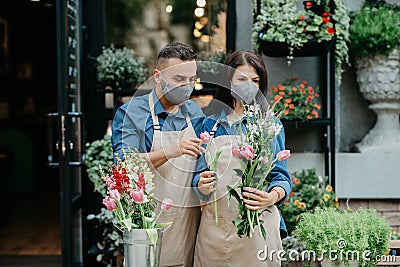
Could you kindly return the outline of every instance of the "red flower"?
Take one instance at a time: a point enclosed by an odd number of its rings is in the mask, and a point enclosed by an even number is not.
[[[322,17],[322,21],[326,24],[329,24],[330,22],[330,18],[328,17]]]
[[[299,19],[303,21],[305,18],[304,16],[300,16]]]
[[[326,17],[330,16],[330,13],[329,13],[325,11],[325,12],[322,13],[322,17]]]
[[[139,177],[139,179],[137,183],[136,182],[138,189],[143,189],[144,191],[145,187],[145,184],[144,175],[142,172]]]
[[[329,34],[334,34],[335,32],[334,28],[330,27],[329,26],[327,30]]]

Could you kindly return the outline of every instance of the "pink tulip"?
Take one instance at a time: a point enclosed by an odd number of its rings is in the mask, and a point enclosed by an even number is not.
[[[248,145],[241,148],[243,149],[240,150],[240,154],[245,158],[248,160],[249,160],[253,159],[255,155],[252,146]]]
[[[108,196],[103,199],[103,204],[106,206],[107,210],[111,211],[117,209],[117,205],[115,201],[112,197]]]
[[[232,154],[240,159],[241,157],[242,159],[242,155],[241,155],[239,147],[237,145],[233,145],[232,148]]]
[[[166,198],[162,201],[161,208],[162,210],[166,211],[170,209],[172,205],[173,202],[172,199]]]
[[[287,160],[291,155],[290,150],[283,150],[279,152],[278,152],[276,157],[277,157],[278,160],[281,161]]]
[[[120,195],[117,189],[113,189],[115,190],[111,190],[110,189],[109,194],[114,200],[120,200]]]
[[[136,189],[132,191],[131,196],[134,202],[137,203],[143,203],[144,199],[144,193],[143,189]]]
[[[207,132],[203,132],[200,134],[200,138],[203,144],[206,144],[210,142],[211,138],[210,134],[206,131]]]

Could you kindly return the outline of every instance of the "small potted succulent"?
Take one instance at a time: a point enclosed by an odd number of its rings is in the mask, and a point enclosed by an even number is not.
[[[146,75],[147,71],[144,64],[144,58],[136,56],[134,50],[126,47],[120,48],[116,48],[112,45],[109,47],[103,47],[102,53],[97,58],[97,80],[102,87],[110,86],[114,90],[120,90],[126,88],[134,88],[146,80]]]

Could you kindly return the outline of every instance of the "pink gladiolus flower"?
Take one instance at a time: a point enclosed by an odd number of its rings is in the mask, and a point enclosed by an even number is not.
[[[277,153],[277,158],[279,161],[283,161],[288,159],[291,155],[290,150],[283,150]]]
[[[200,138],[203,144],[206,144],[210,142],[211,138],[210,134],[206,131],[207,132],[203,132],[200,134]]]
[[[242,148],[240,152],[241,155],[248,160],[249,160],[253,159],[255,155],[252,146],[248,145],[243,147]]]
[[[114,200],[120,200],[120,195],[117,189],[113,189],[115,190],[111,190],[110,189],[109,194]]]
[[[162,201],[161,208],[162,210],[166,211],[170,209],[172,205],[172,201],[173,203],[172,199],[166,198]]]
[[[111,211],[117,209],[117,205],[115,201],[112,197],[108,196],[103,199],[103,204],[106,206],[107,210]]]
[[[237,145],[233,145],[232,148],[232,154],[240,159],[241,157],[242,159],[242,155],[241,155],[239,147]]]
[[[143,203],[144,199],[144,193],[143,189],[136,189],[132,191],[131,196],[135,203]]]
[[[114,189],[114,184],[113,180],[109,177],[107,177],[106,180],[105,179],[108,189],[110,190]]]

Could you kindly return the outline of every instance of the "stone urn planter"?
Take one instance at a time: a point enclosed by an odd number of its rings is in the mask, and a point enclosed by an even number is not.
[[[375,125],[363,139],[363,140],[356,145],[357,149],[361,152],[365,151],[371,148],[381,148],[400,149],[400,125],[399,121],[400,107],[400,53],[396,48],[387,56],[378,55],[373,57],[363,58],[356,59],[356,67],[357,81],[360,87],[360,90],[366,100],[371,102],[370,108],[377,113],[377,121]]]

